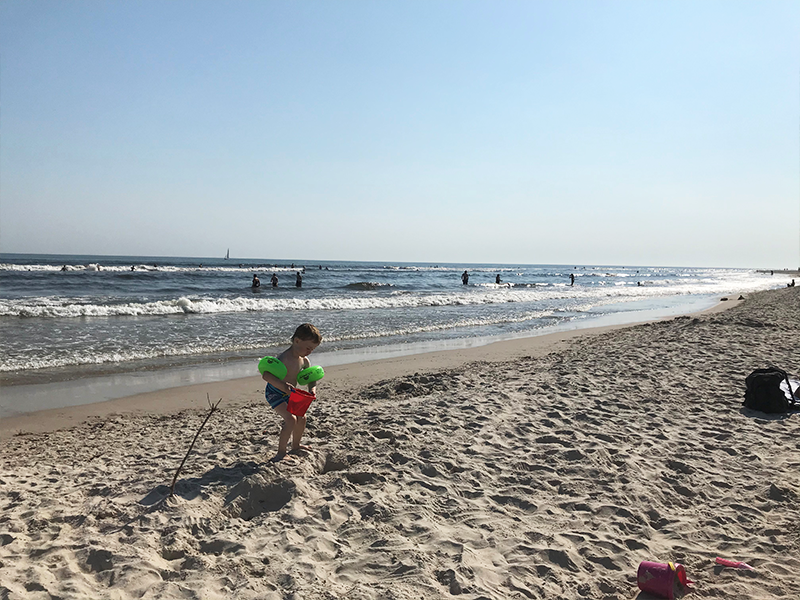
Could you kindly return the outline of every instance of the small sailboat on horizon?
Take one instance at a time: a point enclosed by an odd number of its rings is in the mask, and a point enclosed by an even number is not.
[[[230,258],[230,251],[228,247],[226,254],[224,258],[225,260],[229,260]]]

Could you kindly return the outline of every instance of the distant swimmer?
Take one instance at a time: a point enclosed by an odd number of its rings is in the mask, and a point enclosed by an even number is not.
[[[469,279],[469,275],[467,271],[465,270],[462,275],[461,278],[463,286],[464,285],[468,285]]]
[[[296,282],[295,284],[297,288],[303,287],[302,286],[302,277],[300,272],[298,270],[296,277]]]
[[[278,279],[276,274],[274,272],[271,279],[271,283],[273,288],[278,287]]]
[[[498,284],[502,283],[501,282],[501,279],[500,274],[497,274],[496,277],[495,283]]]
[[[67,271],[68,269],[66,265],[63,265],[61,269],[61,271]]]
[[[575,275],[571,273],[570,276],[570,286],[574,286],[575,276]]]
[[[260,287],[261,285],[260,281],[256,273],[255,275],[254,273],[252,282],[251,287],[256,288]]]
[[[135,271],[135,267],[133,264],[130,269],[131,271]]]

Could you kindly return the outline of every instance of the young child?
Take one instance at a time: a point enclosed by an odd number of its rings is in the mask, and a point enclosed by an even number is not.
[[[291,340],[291,346],[277,357],[287,367],[287,374],[284,380],[280,380],[274,375],[265,371],[261,377],[267,382],[265,393],[266,399],[275,412],[282,416],[284,421],[279,437],[278,452],[270,461],[275,462],[281,461],[287,454],[287,448],[290,437],[292,438],[292,452],[307,447],[301,446],[300,441],[306,427],[306,417],[293,415],[288,409],[288,401],[290,392],[297,384],[297,376],[300,371],[310,366],[308,355],[320,345],[322,337],[318,329],[313,325],[306,323],[297,328]],[[316,382],[312,382],[308,386],[309,393],[315,393]]]

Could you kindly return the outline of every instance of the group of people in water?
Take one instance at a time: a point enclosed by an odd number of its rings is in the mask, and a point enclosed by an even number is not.
[[[260,288],[261,284],[260,280],[257,274],[253,274],[253,277],[251,285],[252,288]],[[303,279],[300,270],[296,274],[295,287],[301,288]],[[278,287],[278,278],[276,273],[273,273],[270,282],[272,287],[274,288]],[[302,272],[306,272],[304,267]]]
[[[466,269],[461,275],[462,285],[469,285],[469,281],[470,275]],[[499,285],[503,282],[499,273],[498,273],[495,279],[495,284]],[[575,279],[575,275],[571,273],[570,276],[570,286],[574,286]]]
[[[466,270],[462,273],[461,278],[463,286],[464,285],[468,285],[469,283],[469,278],[470,276],[467,270]],[[498,272],[495,279],[495,283],[499,285],[503,282],[502,281],[499,273]]]

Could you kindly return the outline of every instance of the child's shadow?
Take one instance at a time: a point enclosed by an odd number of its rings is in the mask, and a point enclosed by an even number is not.
[[[192,500],[200,495],[204,487],[217,483],[223,483],[228,487],[235,485],[245,478],[259,471],[261,467],[252,461],[238,463],[228,467],[221,467],[217,465],[199,477],[180,479],[176,482],[175,495],[187,500]],[[165,501],[171,491],[168,485],[159,485],[137,502],[143,506],[153,507]]]

